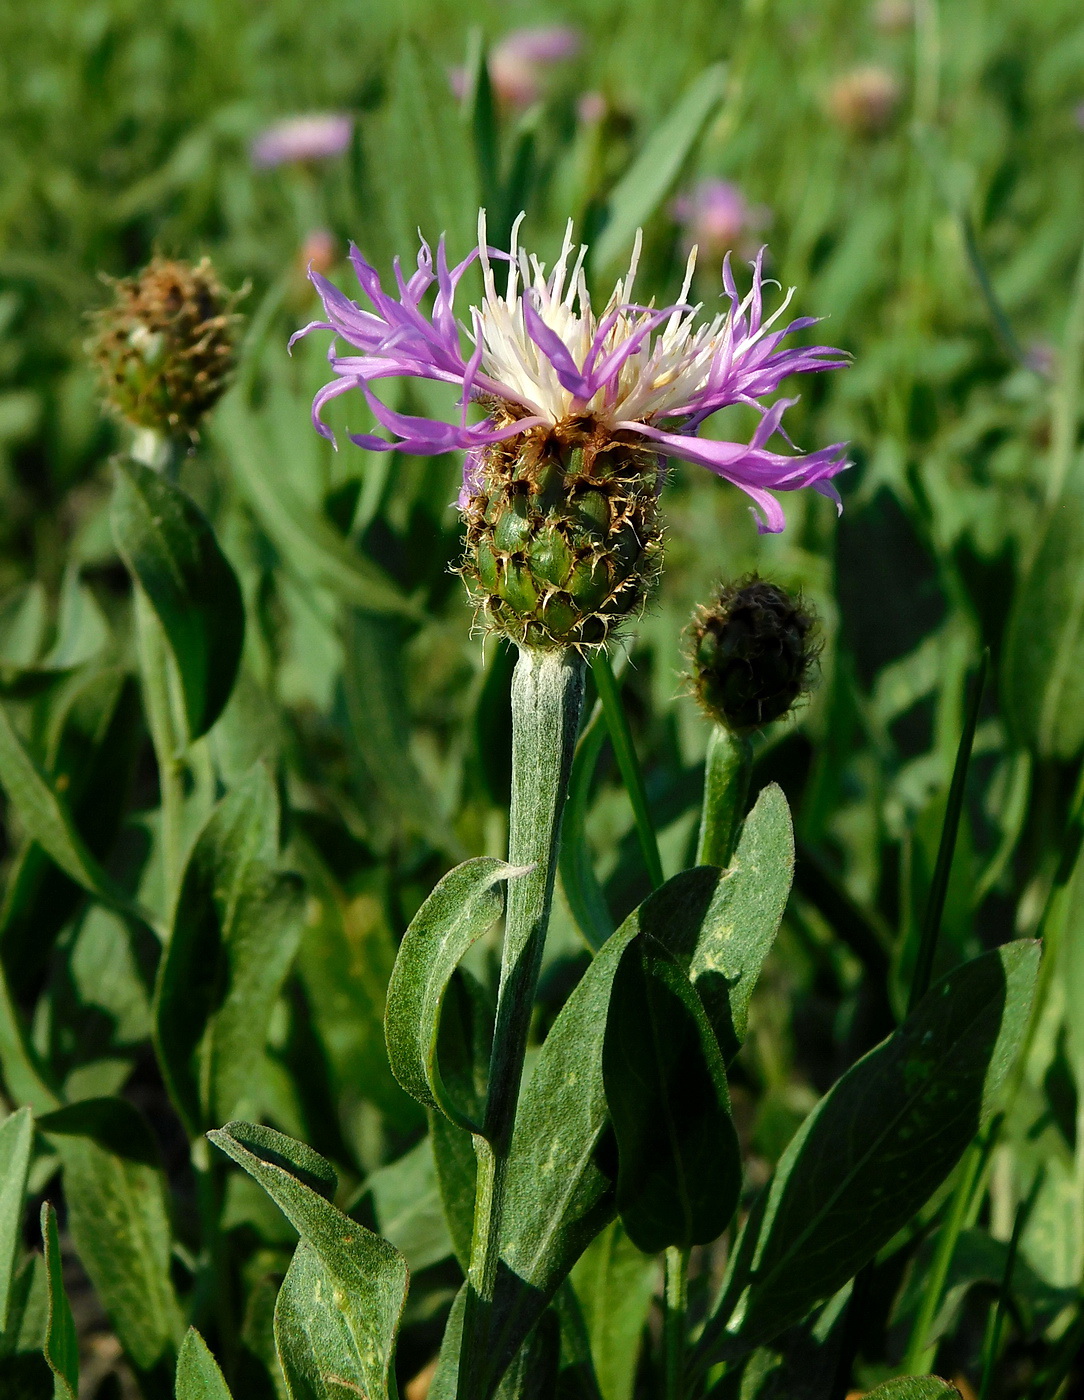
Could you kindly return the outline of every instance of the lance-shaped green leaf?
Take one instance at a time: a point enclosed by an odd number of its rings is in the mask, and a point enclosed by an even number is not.
[[[5,707],[0,704],[0,781],[28,836],[45,850],[58,866],[84,889],[111,904],[117,904],[107,878],[79,835],[65,807],[37,767],[13,727]]]
[[[48,1306],[43,1355],[55,1377],[55,1400],[76,1400],[78,1392],[79,1362],[77,1341],[73,1317],[64,1287],[61,1255],[55,1210],[49,1202],[44,1202],[41,1209],[41,1226],[48,1285]]]
[[[44,1113],[60,1106],[60,1098],[45,1077],[12,996],[2,964],[0,964],[0,1065],[8,1095],[17,1102],[28,1106],[36,1112]]]
[[[117,547],[129,571],[147,595],[163,627],[178,667],[191,739],[201,736],[214,724],[229,698],[240,661],[244,636],[244,608],[239,583],[204,514],[185,492],[145,465],[123,458],[118,464],[111,520]]]
[[[49,1283],[45,1259],[41,1253],[35,1252],[25,1260],[14,1277],[9,1296],[8,1322],[5,1331],[0,1334],[0,1394],[7,1395],[3,1384],[11,1384],[20,1400],[52,1400],[55,1384],[42,1352],[47,1322]]]
[[[522,872],[493,857],[480,857],[465,862],[445,875],[419,909],[402,940],[389,986],[385,1016],[385,1026],[390,1064],[400,1084],[417,1100],[444,1113],[449,1119],[473,1132],[480,1131],[460,1104],[456,1104],[442,1076],[438,1051],[442,1005],[452,976],[467,950],[503,914],[503,882]]]
[[[606,1097],[618,1144],[617,1206],[629,1237],[644,1253],[656,1253],[671,1245],[684,1249],[716,1239],[729,1222],[738,1203],[741,1186],[740,1148],[731,1116],[725,1069],[718,1044],[699,997],[682,968],[660,943],[642,932],[624,951],[612,985],[602,1061]]]
[[[591,948],[597,951],[614,931],[613,921],[601,886],[594,871],[590,846],[587,840],[586,824],[593,779],[599,756],[608,734],[605,717],[600,706],[578,741],[569,784],[569,793],[563,818],[559,865],[562,888],[577,925]]]
[[[718,1309],[708,1323],[698,1349],[700,1365],[709,1365],[720,1356],[737,1355],[778,1334],[819,1300],[836,1291],[883,1247],[946,1178],[984,1121],[1019,1047],[1028,1018],[1040,952],[1037,943],[1018,940],[959,967],[935,986],[896,1032],[850,1068],[813,1110],[783,1155],[772,1179],[752,1209],[738,1241]]]
[[[666,946],[687,971],[703,1003],[727,1062],[736,1054],[745,1037],[751,995],[784,913],[793,876],[794,844],[788,803],[779,786],[771,784],[761,792],[746,821],[736,850],[725,873],[708,866],[681,873],[659,891],[660,898],[644,905],[639,918],[644,932]]]
[[[431,1135],[427,1135],[402,1157],[378,1169],[367,1178],[360,1200],[370,1202],[379,1233],[400,1251],[412,1272],[427,1268],[452,1254],[453,1245],[443,1210]],[[360,1212],[351,1204],[350,1213],[355,1217]]]
[[[200,1334],[194,1327],[190,1327],[181,1346],[178,1356],[175,1383],[175,1400],[232,1400],[231,1393],[217,1363]]]
[[[268,1129],[234,1122],[208,1134],[211,1141],[247,1171],[265,1189],[302,1236],[290,1271],[291,1281],[276,1313],[276,1330],[282,1362],[294,1400],[338,1400],[359,1392],[372,1400],[383,1400],[388,1394],[390,1366],[407,1287],[407,1264],[393,1246],[338,1211],[325,1197],[325,1189],[314,1190],[305,1178],[328,1190],[335,1180],[328,1166],[310,1149]]]
[[[641,1344],[659,1270],[658,1260],[636,1249],[618,1220],[603,1229],[572,1270],[572,1284],[580,1304],[596,1376],[603,1400],[631,1400]]]
[[[365,611],[419,618],[419,608],[406,599],[387,574],[365,556],[352,549],[327,520],[314,515],[283,472],[268,473],[274,455],[259,417],[249,410],[238,390],[225,396],[214,418],[214,431],[223,446],[238,485],[263,526],[280,551],[285,564],[304,584],[330,587],[340,598]]]
[[[278,805],[272,779],[262,764],[217,806],[196,841],[185,872],[171,936],[159,968],[155,999],[155,1038],[166,1084],[193,1137],[206,1124],[221,1120],[239,1107],[258,1075],[273,1007],[298,947],[304,915],[303,883],[296,875],[276,871]]]
[[[7,1329],[10,1298],[22,1234],[22,1213],[33,1138],[33,1118],[30,1108],[21,1108],[9,1116],[0,1127],[0,1334]]]
[[[1001,686],[1006,713],[1017,740],[1045,758],[1073,759],[1084,744],[1084,575],[1077,565],[1084,547],[1084,491],[1078,483],[1070,480],[1057,507],[1047,519],[1030,566],[1018,584],[1006,629]]]
[[[956,1386],[947,1381],[935,1376],[904,1376],[889,1380],[867,1392],[864,1400],[960,1400],[960,1393]]]
[[[399,814],[411,827],[426,837],[434,846],[457,861],[465,852],[440,809],[438,799],[415,761],[410,745],[411,722],[406,691],[404,650],[406,635],[401,619],[350,610],[344,621],[344,652],[343,687],[353,740],[386,808]]]
[[[180,1315],[169,1273],[172,1244],[165,1183],[152,1134],[141,1113],[119,1098],[86,1099],[44,1116],[38,1121],[62,1160],[69,1230],[77,1252],[127,1353],[139,1369],[147,1371],[176,1344],[180,1329]]]
[[[595,249],[595,267],[602,272],[626,255],[637,230],[644,226],[667,196],[689,154],[722,96],[726,69],[718,63],[704,70],[680,98],[674,108],[652,134],[637,157],[613,190],[609,203],[609,219]]]

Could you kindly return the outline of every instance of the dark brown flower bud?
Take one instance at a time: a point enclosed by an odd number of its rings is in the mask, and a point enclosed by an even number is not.
[[[713,604],[698,609],[690,629],[691,680],[695,695],[707,714],[737,734],[751,733],[787,713],[807,688],[818,653],[815,617],[800,597],[794,600],[781,587],[753,575],[736,583],[722,586]]]
[[[222,287],[208,258],[195,265],[156,257],[140,275],[114,282],[115,302],[95,315],[97,335],[88,347],[101,372],[105,397],[114,412],[134,426],[153,429],[171,438],[197,438],[199,423],[225,390],[235,361],[235,296]]]

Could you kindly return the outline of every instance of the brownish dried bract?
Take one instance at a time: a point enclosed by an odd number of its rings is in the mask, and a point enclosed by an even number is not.
[[[567,419],[553,427],[538,427],[485,449],[475,476],[477,486],[466,507],[467,548],[459,570],[484,624],[522,645],[539,648],[586,648],[604,644],[628,617],[641,613],[659,575],[662,547],[658,497],[660,461],[652,446],[632,433],[610,433],[588,414]],[[500,423],[503,410],[492,405],[494,421]]]
[[[141,274],[114,282],[115,303],[95,314],[97,334],[88,347],[101,372],[105,398],[115,413],[133,425],[154,429],[176,439],[196,440],[200,422],[226,388],[235,360],[236,297],[221,285],[208,258],[195,265],[156,257]]]
[[[721,587],[713,604],[698,609],[689,630],[690,679],[695,696],[709,717],[738,734],[748,734],[785,715],[808,688],[819,651],[815,616],[800,597],[792,599],[783,588],[754,576]]]

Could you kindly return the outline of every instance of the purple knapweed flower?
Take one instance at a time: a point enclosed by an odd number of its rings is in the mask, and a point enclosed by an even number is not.
[[[542,95],[545,69],[574,57],[583,45],[580,30],[568,25],[552,25],[520,28],[512,31],[499,40],[490,50],[487,61],[490,81],[498,101],[507,107],[518,109],[529,107]],[[461,99],[466,95],[468,84],[468,71],[461,66],[450,70],[450,83],[454,94]]]
[[[341,154],[349,144],[353,129],[353,118],[346,114],[324,113],[311,113],[288,118],[276,123],[262,132],[252,144],[251,155],[253,164],[259,168],[271,168],[284,164],[326,159]]]
[[[788,335],[816,324],[809,316],[779,325],[794,289],[769,316],[763,315],[763,249],[752,265],[752,288],[743,299],[737,289],[728,257],[722,265],[722,285],[730,307],[698,325],[699,306],[686,304],[697,253],[691,253],[678,303],[660,308],[632,301],[640,244],[638,234],[630,266],[600,317],[593,312],[583,273],[586,246],[574,247],[571,222],[552,272],[517,245],[522,214],[513,228],[510,254],[487,247],[484,210],[479,217],[479,246],[464,261],[449,269],[442,237],[434,257],[424,240],[409,280],[395,261],[398,298],[385,291],[375,270],[353,246],[350,258],[372,310],[364,310],[318,273],[311,273],[327,317],[303,327],[292,339],[319,329],[332,331],[357,353],[341,354],[333,341],[328,358],[336,377],[313,399],[313,422],[320,433],[335,440],[319,416],[326,402],[355,388],[362,390],[378,422],[394,436],[348,435],[364,449],[428,455],[459,449],[467,453],[460,507],[465,508],[477,486],[486,448],[537,427],[589,421],[605,433],[631,438],[660,455],[700,464],[748,493],[761,513],[760,531],[779,532],[785,525],[783,510],[770,492],[810,486],[839,503],[831,479],[848,465],[842,444],[794,456],[773,451],[766,445],[781,428],[782,413],[795,399],[763,403],[789,375],[841,367],[849,362],[845,352],[822,346],[780,348]],[[380,401],[371,385],[391,376],[445,381],[462,387],[458,422],[444,422],[395,412]],[[698,429],[714,412],[733,404],[745,404],[760,413],[760,423],[748,444],[698,438]],[[476,257],[481,263],[484,291],[480,306],[470,308],[470,329],[461,326],[453,312],[457,285]],[[469,422],[470,405],[479,400],[489,414],[482,422]],[[496,286],[495,261],[508,264],[503,292]],[[436,284],[430,313],[421,304]]]
[[[712,177],[703,179],[675,200],[672,209],[673,218],[684,228],[687,247],[697,246],[705,254],[719,256],[740,246],[748,234],[764,227],[770,220],[770,212],[765,206],[751,206],[739,186],[730,181]]]

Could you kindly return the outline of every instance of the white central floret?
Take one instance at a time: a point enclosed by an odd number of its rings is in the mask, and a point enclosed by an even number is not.
[[[560,255],[548,277],[544,264],[517,245],[522,213],[513,224],[506,291],[500,296],[487,248],[484,210],[479,215],[479,248],[484,284],[483,306],[472,309],[475,345],[482,338],[482,371],[533,413],[558,422],[575,413],[591,413],[604,423],[653,421],[692,413],[696,401],[734,358],[733,323],[748,305],[748,300],[696,328],[693,323],[702,306],[686,304],[696,262],[695,246],[689,256],[678,305],[645,337],[644,326],[658,318],[652,307],[634,307],[631,298],[641,247],[641,235],[638,231],[628,272],[618,283],[601,318],[594,315],[583,271],[587,246],[581,244],[570,267],[573,251],[572,220],[568,224]],[[586,401],[561,384],[556,369],[527,328],[523,304],[527,298],[545,326],[559,337],[577,367],[583,372],[600,326],[610,325],[595,356],[596,365],[638,335],[644,339]],[[776,312],[740,346],[742,355],[767,332],[789,304],[793,288]]]

